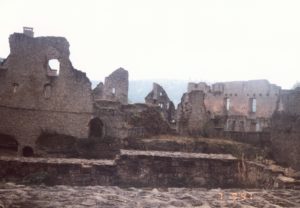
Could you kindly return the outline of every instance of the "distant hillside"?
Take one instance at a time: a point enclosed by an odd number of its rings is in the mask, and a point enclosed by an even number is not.
[[[153,82],[155,82],[159,84],[164,88],[168,95],[170,99],[174,102],[175,106],[179,103],[183,94],[183,93],[187,91],[187,87],[188,81],[180,80],[133,80],[129,82],[129,99],[130,103],[144,103],[144,99],[148,93],[152,90],[152,86]],[[92,84],[93,88],[100,82],[98,81],[92,81]]]

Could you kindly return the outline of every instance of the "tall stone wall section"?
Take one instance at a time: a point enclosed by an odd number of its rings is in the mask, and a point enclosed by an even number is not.
[[[123,104],[127,104],[128,102],[128,92],[129,86],[128,75],[128,71],[122,68],[119,68],[105,78],[105,81],[103,85],[103,83],[99,83],[97,87],[93,90],[94,99],[97,100],[105,100],[119,102]]]
[[[184,94],[182,98],[181,102],[178,106],[177,113],[177,130],[180,134],[187,135],[191,135],[196,136],[203,135],[207,123],[209,118],[204,103],[204,99],[205,95],[203,91],[192,91]]]
[[[287,90],[283,92],[281,96],[279,108],[273,116],[271,122],[271,146],[273,154],[274,159],[282,165],[291,166],[296,169],[300,170],[300,112],[300,88],[296,88],[295,90]]]
[[[88,136],[88,123],[92,116],[92,106],[91,83],[84,73],[73,68],[69,58],[69,43],[65,38],[59,37],[29,37],[23,34],[15,33],[9,37],[10,49],[10,54],[0,68],[0,133],[14,136],[21,146],[29,146],[34,147],[35,141],[43,131],[54,132],[61,134],[67,134],[81,138]],[[53,58],[59,62],[59,71],[50,68],[49,63]]]

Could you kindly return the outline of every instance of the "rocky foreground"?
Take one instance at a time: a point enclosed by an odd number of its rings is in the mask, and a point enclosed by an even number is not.
[[[169,188],[163,189],[149,188],[145,189],[135,188],[122,188],[111,186],[51,186],[31,186],[17,185],[10,183],[0,185],[0,208],[15,208],[56,207],[62,208],[63,207],[73,208],[84,207],[99,207],[103,208],[120,207],[126,207],[130,208],[137,207],[149,208],[156,207],[182,207],[221,208],[225,207],[232,208],[247,207],[245,208],[260,207],[266,208],[289,207],[300,207],[300,190],[275,190],[245,189],[216,189],[186,188]]]

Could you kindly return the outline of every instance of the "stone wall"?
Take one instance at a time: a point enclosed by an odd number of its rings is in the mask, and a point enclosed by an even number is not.
[[[116,167],[113,160],[95,160],[73,159],[29,158],[11,158],[2,156],[0,159],[1,168],[0,173],[1,178],[10,181],[14,181],[20,183],[38,184],[43,183],[47,185],[60,185],[64,184],[73,185],[110,185],[114,184],[115,178]]]
[[[274,172],[262,165],[240,161],[230,155],[169,152],[121,150],[121,154],[114,160],[100,160],[35,158],[24,158],[0,157],[0,176],[2,180],[20,183],[55,185],[111,185],[135,187],[189,187],[228,188],[249,187],[272,188],[278,173]]]
[[[1,64],[0,71],[0,133],[12,135],[16,138],[20,145],[19,151],[25,146],[30,146],[34,148],[33,144],[39,135],[44,131],[48,131],[67,134],[77,137],[87,137],[89,129],[87,124],[92,116],[92,105],[91,84],[89,80],[83,72],[74,69],[69,59],[69,43],[64,37],[40,37],[34,38],[23,34],[15,33],[9,37],[10,49],[10,54],[4,63]],[[49,63],[54,59],[58,64],[57,68],[52,68]]]
[[[205,95],[203,91],[192,91],[184,94],[182,98],[181,102],[178,106],[177,111],[177,131],[179,134],[196,136],[203,135],[206,127],[206,123],[208,122],[209,116],[206,111],[206,107],[204,104],[204,99]]]

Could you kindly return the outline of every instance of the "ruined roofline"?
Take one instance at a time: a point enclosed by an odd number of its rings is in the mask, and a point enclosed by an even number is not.
[[[26,51],[28,47],[36,47],[45,48],[50,47],[54,48],[59,52],[59,56],[55,58],[60,59],[67,59],[71,66],[72,71],[74,74],[76,78],[84,80],[90,83],[90,88],[92,91],[92,85],[90,80],[87,76],[85,72],[82,71],[75,68],[74,67],[70,59],[70,49],[69,51],[70,44],[66,38],[65,37],[57,36],[47,36],[31,37],[23,33],[14,33],[9,36],[9,38],[10,52],[8,56],[15,54],[22,54],[23,52],[31,54],[31,51]],[[6,59],[5,58],[3,63],[4,63]]]
[[[198,82],[188,82],[188,84],[206,84],[207,86],[211,86],[215,84],[228,84],[243,83],[260,82],[265,82],[265,83],[279,87],[281,86],[274,84],[270,83],[267,79],[254,79],[252,80],[239,80],[231,81],[227,81],[221,82],[223,81],[211,82],[206,82],[202,81]]]

